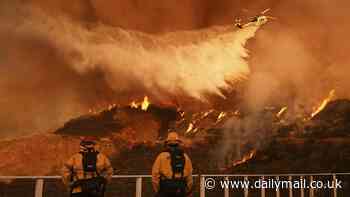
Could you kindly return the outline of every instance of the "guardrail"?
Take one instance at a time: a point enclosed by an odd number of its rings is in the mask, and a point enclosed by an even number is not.
[[[334,184],[338,176],[350,176],[350,173],[320,173],[316,174],[211,174],[193,175],[193,177],[199,177],[200,181],[199,190],[200,197],[206,197],[206,178],[221,178],[227,180],[234,178],[238,178],[242,179],[246,181],[250,179],[257,178],[262,180],[268,177],[272,177],[276,180],[279,180],[281,178],[288,178],[289,182],[293,180],[293,178],[302,179],[306,179],[310,181],[314,181],[314,177],[331,177]],[[34,197],[43,197],[44,185],[44,180],[55,179],[60,179],[60,176],[0,176],[0,180],[10,180],[19,179],[36,180],[35,187]],[[135,197],[142,197],[142,183],[144,178],[151,178],[151,175],[114,175],[112,179],[132,178],[136,179],[135,190]],[[304,197],[307,192],[309,197],[315,197],[315,188],[310,188],[306,191],[304,188],[300,188],[298,192],[300,192],[300,196]],[[231,192],[229,187],[224,187],[224,197],[230,197]],[[243,190],[244,197],[249,197],[250,187],[245,187],[247,188],[242,188]],[[337,187],[332,187],[332,197],[338,197],[338,191]],[[289,187],[288,197],[293,197],[294,192],[295,188]],[[266,197],[266,188],[260,188],[261,197]],[[281,197],[280,189],[276,187],[275,192],[275,197]]]

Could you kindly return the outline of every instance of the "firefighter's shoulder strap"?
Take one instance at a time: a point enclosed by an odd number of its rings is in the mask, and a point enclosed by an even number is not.
[[[97,169],[97,161],[99,152],[95,151],[88,151],[86,152],[81,152],[83,158],[82,159],[84,178],[83,180],[79,180],[75,182],[75,186],[80,186],[84,192],[88,192],[95,195],[96,196],[104,196],[106,181],[104,177],[100,176],[100,175]],[[89,172],[91,173],[95,173],[92,178],[87,178],[86,174]]]
[[[84,177],[86,177],[86,173],[90,172],[91,173],[96,173],[97,176],[99,176],[99,173],[97,169],[97,161],[99,152],[97,151],[89,151],[85,152],[81,152],[82,156],[82,163],[83,167]]]

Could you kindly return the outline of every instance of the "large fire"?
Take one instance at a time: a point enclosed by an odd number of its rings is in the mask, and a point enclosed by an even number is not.
[[[333,100],[335,96],[335,91],[334,89],[330,91],[328,95],[320,104],[317,108],[314,108],[314,110],[311,115],[311,118],[315,116],[325,108],[329,102]]]

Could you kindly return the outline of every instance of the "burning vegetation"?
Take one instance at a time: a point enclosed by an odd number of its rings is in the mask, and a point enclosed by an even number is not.
[[[147,111],[148,108],[150,104],[148,97],[149,96],[145,96],[143,102],[139,103],[138,103],[134,101],[131,102],[130,105],[133,109],[134,108],[138,109],[140,106],[141,110],[146,111]]]
[[[334,99],[335,95],[335,91],[334,89],[330,91],[329,94],[321,103],[317,108],[314,108],[314,110],[311,115],[311,119],[312,118],[315,116],[325,108],[330,101]]]
[[[170,108],[177,113],[177,118],[171,120],[168,124],[171,129],[183,134],[184,147],[191,157],[194,165],[195,173],[297,173],[314,172],[345,171],[348,167],[350,152],[348,145],[350,141],[349,129],[350,115],[350,100],[332,100],[310,120],[311,113],[306,115],[303,119],[302,125],[298,127],[299,123],[287,120],[288,114],[278,116],[284,107],[268,108],[255,115],[237,109],[222,111],[213,109],[201,112],[185,112],[174,107]],[[156,113],[167,114],[169,109],[151,104],[145,112],[142,108],[134,108],[129,105],[109,107],[98,113],[89,114],[93,119],[84,119],[84,124],[74,121],[67,124],[54,134],[38,135],[6,142],[0,146],[0,157],[7,157],[12,158],[2,163],[1,174],[42,175],[57,175],[64,160],[79,149],[79,135],[87,135],[86,130],[78,127],[82,125],[99,125],[106,121],[123,123],[122,128],[116,129],[108,124],[102,124],[104,129],[112,131],[105,133],[99,131],[93,134],[98,134],[100,139],[99,143],[100,149],[111,158],[113,166],[119,174],[148,174],[156,155],[163,150],[163,143],[156,138],[148,139],[139,136],[146,127],[153,121],[159,126],[161,121]],[[252,138],[249,134],[249,129],[254,129],[253,133],[260,132],[270,136],[268,139],[259,138],[265,140],[263,144],[256,144],[257,138]],[[122,189],[118,189],[119,194],[129,194],[133,187],[127,185]],[[260,121],[265,121],[262,125],[249,125],[258,115]],[[134,126],[136,122],[142,122],[142,126],[138,128]],[[192,130],[187,132],[188,128],[192,123]],[[22,164],[32,166],[26,169]],[[152,104],[152,99],[148,97],[148,102]],[[117,117],[113,121],[107,117]],[[118,115],[127,112],[126,116]],[[270,129],[271,135],[265,132]],[[132,116],[134,122],[129,121]],[[76,131],[71,130],[74,127]]]
[[[332,133],[331,130],[342,128],[346,124],[347,110],[348,105],[345,100],[334,100],[334,91],[331,91],[329,95],[322,101],[320,106],[310,110],[310,113],[299,119],[290,119],[291,114],[288,114],[288,107],[269,107],[260,112],[252,114],[242,109],[227,109],[223,111],[212,109],[200,112],[196,112],[184,111],[177,107],[160,107],[152,103],[148,97],[144,97],[142,102],[132,101],[130,105],[125,107],[115,106],[96,114],[87,115],[91,118],[82,117],[68,122],[64,126],[55,132],[60,135],[87,135],[88,131],[84,126],[89,125],[93,125],[93,135],[97,135],[102,138],[108,138],[113,139],[117,132],[119,136],[126,131],[133,130],[136,135],[144,134],[146,129],[155,122],[154,126],[150,130],[158,131],[152,134],[153,138],[138,138],[136,141],[126,137],[126,144],[131,143],[126,150],[120,150],[124,153],[116,157],[127,162],[119,167],[131,165],[123,154],[128,154],[135,151],[136,157],[137,151],[141,151],[138,157],[142,157],[141,152],[157,152],[161,151],[161,141],[168,131],[175,131],[182,134],[185,137],[184,144],[194,154],[202,154],[209,155],[213,158],[213,162],[209,166],[210,171],[221,170],[237,169],[258,158],[262,157],[263,150],[276,140],[288,139],[292,142],[305,141],[308,136],[315,136],[317,132],[323,132],[322,136],[336,137],[341,133]],[[130,173],[134,171],[147,173],[142,167],[138,166],[130,171],[126,169],[125,173]],[[337,125],[329,126],[329,120],[323,120],[326,118],[336,118]],[[136,122],[142,122],[142,126],[138,128],[134,126]],[[262,124],[253,123],[258,118]],[[347,131],[342,131],[344,136],[348,136]],[[339,114],[337,117],[330,115],[334,113]],[[129,158],[133,161],[138,158]],[[147,105],[147,109],[141,107]],[[257,133],[263,134],[257,137]],[[116,163],[119,163],[119,159],[116,159]],[[338,109],[338,113],[333,111]],[[105,123],[110,121],[110,125]],[[211,147],[212,150],[206,150]],[[105,130],[110,132],[104,133]],[[133,119],[131,123],[129,119]]]
[[[254,155],[255,157],[256,151],[257,150],[252,150],[251,152],[244,156],[243,157],[241,160],[235,161],[233,163],[233,167],[235,167],[239,165],[243,164],[252,159],[253,159]]]

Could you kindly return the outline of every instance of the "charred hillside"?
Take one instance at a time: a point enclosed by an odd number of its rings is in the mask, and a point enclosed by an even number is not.
[[[263,124],[245,126],[247,122],[253,121],[248,113],[241,113],[236,110],[217,111],[213,110],[195,113],[182,112],[174,109],[179,114],[167,124],[169,128],[183,134],[183,147],[192,159],[194,166],[194,173],[265,173],[313,173],[348,172],[350,159],[350,139],[348,123],[350,104],[350,100],[335,100],[330,102],[317,114],[312,117],[307,117],[301,122],[295,122],[284,119],[280,110],[266,109],[257,115]],[[118,174],[149,174],[155,157],[164,149],[162,141],[158,139],[159,131],[163,120],[155,114],[168,113],[168,109],[161,113],[156,111],[161,109],[150,105],[148,109],[115,106],[97,113],[90,114],[89,118],[81,117],[70,121],[53,134],[46,134],[36,135],[19,139],[4,141],[0,147],[0,158],[7,158],[1,165],[1,175],[55,175],[59,174],[64,161],[79,149],[79,136],[98,134],[100,151],[108,155],[111,159],[113,166]],[[126,186],[121,189],[111,188],[110,194],[127,194],[135,187],[131,182],[125,182]],[[57,182],[52,182],[50,187],[56,188],[58,193],[63,190],[61,183]],[[88,133],[90,128],[96,129],[102,132]],[[258,133],[263,133],[266,138],[256,137]],[[146,135],[145,129],[149,129],[154,132]],[[344,179],[346,192],[348,182]],[[25,184],[17,181],[11,184]],[[9,186],[1,185],[8,191]],[[253,129],[252,134],[246,129]],[[142,123],[138,127],[136,122]],[[258,143],[257,139],[264,141]],[[123,126],[113,127],[118,124]],[[31,187],[28,185],[22,188]],[[232,127],[233,122],[236,127]],[[124,116],[119,115],[123,112]]]
[[[296,122],[287,122],[277,117],[271,118],[271,114],[275,114],[275,111],[265,111],[258,117],[267,119],[270,124],[265,123],[254,129],[269,136],[262,145],[254,142],[255,138],[237,143],[234,138],[243,138],[239,135],[235,136],[231,136],[231,142],[226,141],[227,132],[234,132],[233,130],[229,130],[224,123],[232,119],[243,120],[249,115],[243,115],[233,111],[217,112],[214,110],[196,114],[189,114],[180,115],[176,118],[172,119],[172,129],[176,130],[186,136],[184,147],[191,156],[195,165],[195,169],[196,173],[206,172],[253,173],[269,173],[344,172],[348,171],[347,165],[350,161],[350,135],[349,130],[350,100],[336,100],[330,102],[319,113],[312,117],[304,120],[300,123]],[[121,151],[113,157],[113,164],[122,174],[147,174],[156,155],[164,149],[163,145],[161,141],[153,142],[135,142]],[[240,132],[245,133],[247,128],[241,128]],[[230,146],[223,152],[223,146]],[[222,155],[219,157],[214,157],[218,153]],[[274,130],[267,134],[266,130]],[[205,158],[211,158],[210,162]],[[239,121],[235,124],[241,124]]]
[[[163,150],[162,135],[166,134],[169,129],[176,131],[184,136],[182,145],[193,159],[196,173],[205,172],[219,173],[224,172],[236,173],[241,172],[257,173],[318,172],[342,172],[347,171],[350,157],[350,137],[349,130],[350,100],[335,100],[330,102],[315,116],[293,121],[285,119],[280,110],[268,109],[253,115],[235,110],[218,111],[213,109],[208,111],[198,112],[184,112],[179,109],[149,105],[147,109],[115,106],[97,113],[97,112],[68,121],[65,125],[52,134],[41,134],[12,140],[4,141],[0,147],[0,158],[11,158],[2,163],[2,174],[44,175],[58,173],[63,161],[71,154],[78,150],[79,137],[91,135],[98,136],[100,140],[99,145],[100,149],[111,157],[115,167],[120,173],[131,174],[139,173],[148,174],[155,155]],[[32,169],[22,167],[25,159],[29,162]],[[259,124],[255,123],[256,117],[260,120]],[[208,163],[207,158],[211,158]]]

